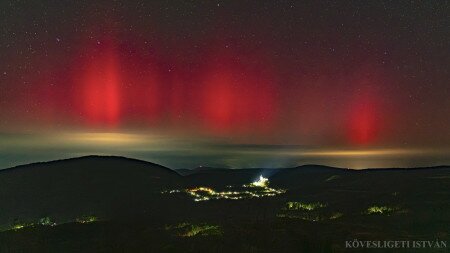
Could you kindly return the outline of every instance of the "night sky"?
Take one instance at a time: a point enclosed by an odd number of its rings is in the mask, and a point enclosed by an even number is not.
[[[208,166],[237,168],[248,167],[279,167],[315,163],[349,168],[430,166],[450,163],[450,1],[154,1],[47,1],[14,1],[2,0],[0,7],[0,168],[31,162],[94,154],[130,156],[177,168]]]

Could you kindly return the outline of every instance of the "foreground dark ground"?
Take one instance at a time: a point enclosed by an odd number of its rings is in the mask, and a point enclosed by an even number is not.
[[[1,202],[0,223],[0,252],[354,252],[448,252],[450,248],[450,167],[353,171],[320,166],[305,166],[287,169],[259,169],[237,170],[205,169],[176,172],[158,165],[130,159],[115,157],[84,157],[75,159],[22,166],[0,171],[0,198]],[[346,241],[367,240],[447,241],[447,248],[397,249],[345,249]],[[269,185],[261,188],[247,186],[258,178],[261,174],[269,179]],[[273,196],[254,196],[271,189],[280,191]],[[195,201],[197,193],[209,198]],[[221,198],[225,196],[239,196],[241,199]],[[203,186],[209,190],[194,191]],[[226,195],[234,191],[239,195]]]

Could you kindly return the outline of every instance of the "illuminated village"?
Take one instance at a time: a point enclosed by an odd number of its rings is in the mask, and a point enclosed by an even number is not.
[[[193,198],[195,202],[202,201],[215,200],[224,199],[235,200],[268,197],[272,197],[287,192],[283,189],[277,189],[269,187],[269,180],[261,175],[259,179],[249,184],[247,184],[237,187],[230,186],[226,187],[230,190],[224,191],[217,191],[209,187],[200,187],[192,188],[181,190],[173,190],[161,192],[170,194],[179,193],[186,193]]]
[[[86,224],[96,222],[99,220],[98,217],[90,215],[83,215],[72,220],[68,220],[63,222],[56,223],[52,218],[48,217],[44,217],[35,222],[23,222],[17,221],[9,227],[0,227],[0,232],[3,231],[7,231],[11,230],[16,231],[27,228],[29,228],[47,226],[52,227],[64,224],[73,223]]]

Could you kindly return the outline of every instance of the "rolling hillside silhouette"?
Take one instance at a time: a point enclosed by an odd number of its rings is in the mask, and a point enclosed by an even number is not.
[[[182,175],[173,170],[153,163],[121,157],[88,156],[77,158],[18,166],[0,171],[0,198],[1,202],[0,223],[0,252],[230,252],[265,251],[306,252],[314,247],[315,252],[345,252],[343,241],[356,238],[370,240],[393,239],[449,239],[448,226],[450,222],[450,167],[443,166],[434,168],[351,170],[314,165],[280,169],[211,169],[183,170]],[[87,225],[76,221],[79,216],[95,216],[98,221]],[[261,176],[269,179],[268,186],[258,187],[250,185]],[[53,221],[57,226],[46,226],[45,219]],[[229,198],[237,193],[238,199]]]
[[[55,216],[61,219],[72,217],[84,213],[100,213],[108,217],[129,212],[133,212],[137,210],[125,210],[132,206],[142,206],[144,202],[147,206],[160,197],[160,190],[165,187],[174,187],[178,185],[181,179],[180,175],[171,169],[152,163],[121,157],[109,157],[88,156],[84,157],[25,165],[3,170],[0,171],[0,198],[3,204],[0,214],[0,225],[10,222],[12,218],[31,219],[46,216]]]

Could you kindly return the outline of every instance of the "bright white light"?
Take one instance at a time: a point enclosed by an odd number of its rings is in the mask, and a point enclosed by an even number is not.
[[[269,182],[268,178],[266,178],[261,175],[260,174],[259,180],[255,181],[252,183],[251,184],[252,186],[259,187],[267,187],[269,183]]]

